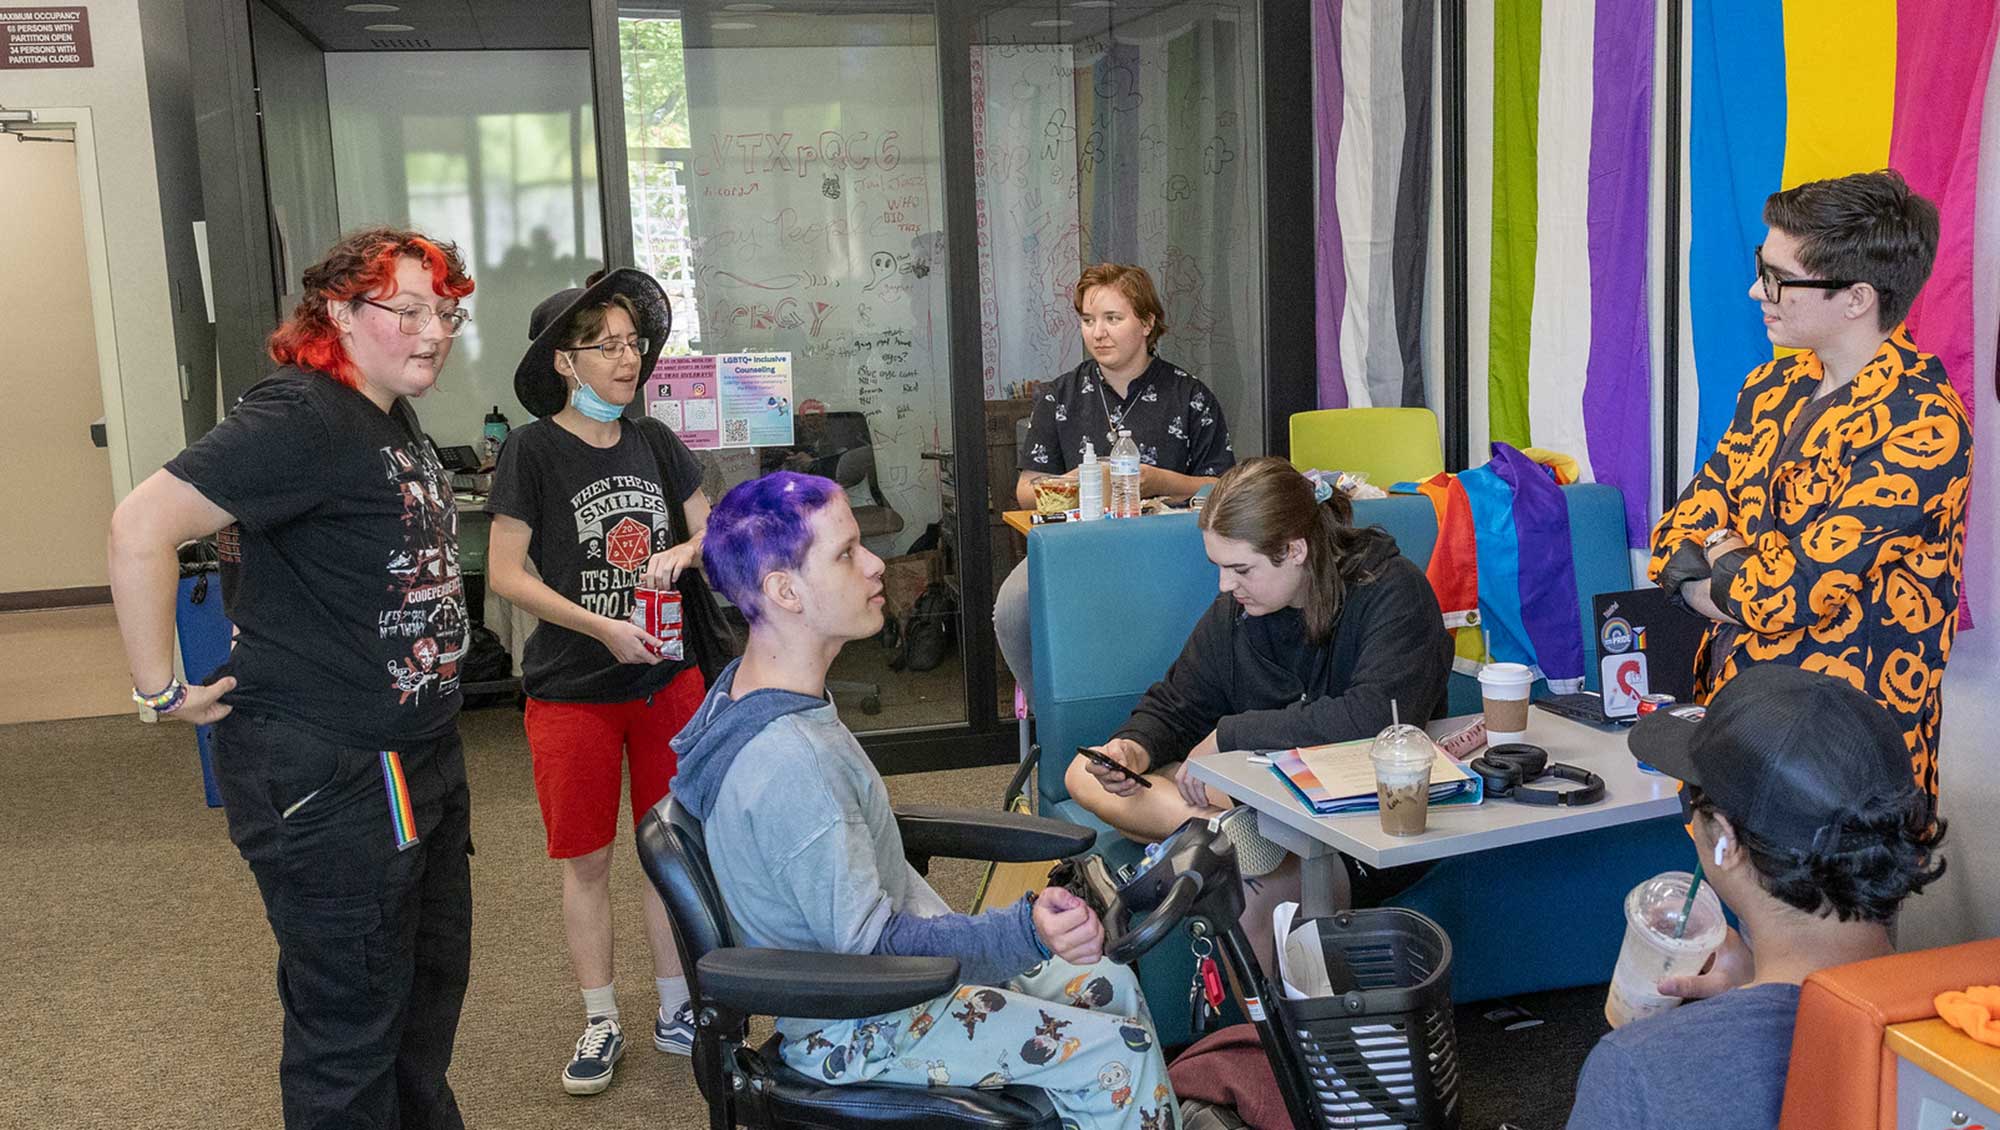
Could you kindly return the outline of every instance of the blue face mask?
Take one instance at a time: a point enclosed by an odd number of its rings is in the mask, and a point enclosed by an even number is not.
[[[580,382],[570,397],[570,403],[588,418],[601,422],[609,422],[618,418],[623,414],[623,408],[607,401],[594,392],[588,384]]]

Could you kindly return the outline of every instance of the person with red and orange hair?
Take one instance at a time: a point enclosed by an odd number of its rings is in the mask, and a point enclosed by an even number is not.
[[[279,1079],[286,1125],[464,1126],[447,1075],[470,963],[469,796],[456,719],[467,623],[458,559],[456,511],[448,478],[408,402],[432,389],[469,314],[458,304],[474,287],[456,248],[416,232],[374,227],[345,237],[303,275],[305,298],[270,340],[270,355],[284,367],[249,390],[222,422],[132,491],[113,513],[108,548],[112,593],[139,704],[167,718],[214,725],[214,763],[231,837],[256,879],[279,950],[278,983],[285,1020]],[[185,686],[175,674],[173,643],[179,544],[218,534],[225,610],[239,633],[228,662],[206,686]]]

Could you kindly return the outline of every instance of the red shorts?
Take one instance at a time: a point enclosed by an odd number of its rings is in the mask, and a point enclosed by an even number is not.
[[[677,756],[669,744],[700,706],[706,692],[699,670],[690,667],[649,698],[620,703],[567,703],[528,699],[524,723],[532,757],[535,785],[546,828],[548,855],[556,859],[580,857],[608,846],[614,838],[624,768],[629,753],[631,806],[634,824],[667,794],[677,767]]]

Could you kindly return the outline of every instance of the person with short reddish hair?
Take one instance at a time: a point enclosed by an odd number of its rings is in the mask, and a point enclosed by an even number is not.
[[[222,422],[133,490],[112,515],[108,552],[112,594],[139,704],[169,718],[214,726],[214,764],[231,837],[255,877],[279,951],[278,985],[285,1021],[279,1080],[286,1126],[406,1126],[450,1130],[464,1124],[447,1077],[470,964],[469,791],[456,721],[467,626],[450,480],[408,402],[432,389],[469,314],[458,302],[474,289],[456,248],[414,231],[374,228],[348,234],[303,275],[305,297],[269,343],[282,368],[250,389]],[[219,533],[224,607],[239,634],[228,661],[208,685],[188,687],[175,675],[174,623],[180,543]]]
[[[1087,442],[1100,462],[1108,460],[1120,429],[1129,430],[1141,456],[1141,496],[1185,501],[1236,463],[1221,401],[1204,382],[1156,354],[1158,343],[1167,330],[1165,312],[1148,272],[1134,265],[1102,263],[1084,269],[1073,291],[1073,302],[1088,357],[1071,371],[1054,379],[1039,396],[1017,456],[1016,502],[1024,509],[1035,509],[1035,483],[1046,478],[1075,479]],[[1025,696],[1032,693],[1027,574],[1024,562],[1010,573],[995,597],[995,632],[1004,658]]]

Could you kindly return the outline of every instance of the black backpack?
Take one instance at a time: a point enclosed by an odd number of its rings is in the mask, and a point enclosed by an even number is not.
[[[901,650],[889,663],[891,669],[924,672],[934,669],[950,654],[960,612],[958,600],[948,586],[933,582],[915,601],[902,629]]]

